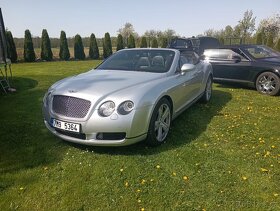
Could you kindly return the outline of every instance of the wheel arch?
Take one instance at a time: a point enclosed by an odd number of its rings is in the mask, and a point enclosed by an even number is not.
[[[280,79],[280,70],[274,69],[266,69],[268,70],[264,70],[256,74],[256,75],[253,81],[255,89],[256,87],[256,83],[257,79],[261,74],[266,72],[270,72],[276,74]]]
[[[173,101],[171,97],[169,95],[165,94],[165,95],[159,97],[156,101],[150,113],[149,118],[149,125],[154,111],[156,107],[160,100],[165,99],[163,98],[168,99],[166,100],[170,103],[171,115],[171,120],[173,116]]]

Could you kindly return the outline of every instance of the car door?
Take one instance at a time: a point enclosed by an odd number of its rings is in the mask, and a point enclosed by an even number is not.
[[[250,60],[242,55],[236,50],[234,51],[231,49],[213,49],[205,52],[206,59],[208,58],[210,63],[212,64],[213,70],[213,76],[215,80],[234,81],[242,82],[246,82],[250,80],[250,74],[252,70],[252,65]],[[210,54],[206,53],[210,51],[211,52]]]
[[[174,79],[172,79],[176,85],[170,90],[169,91],[172,96],[172,98],[174,101],[174,106],[175,112],[179,111],[189,103],[193,100],[194,96],[195,86],[195,77],[194,70],[191,70],[187,72],[182,74],[181,71],[181,67],[185,64],[190,62],[185,57],[181,55],[178,62],[177,69],[174,76],[172,78]]]

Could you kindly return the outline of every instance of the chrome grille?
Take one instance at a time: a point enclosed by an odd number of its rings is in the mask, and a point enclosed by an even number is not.
[[[53,98],[53,103],[52,108],[55,113],[66,116],[66,117],[79,118],[84,118],[87,114],[91,105],[91,102],[87,100],[82,99],[68,96],[59,95],[55,95]]]

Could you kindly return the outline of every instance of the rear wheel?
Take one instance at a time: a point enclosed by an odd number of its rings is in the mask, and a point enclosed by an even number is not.
[[[260,93],[273,96],[278,94],[280,89],[280,81],[279,77],[275,74],[271,72],[265,72],[261,74],[260,74],[257,79],[256,82],[256,88]]]
[[[166,139],[169,132],[171,121],[171,107],[169,102],[166,98],[162,98],[158,103],[155,108],[152,115],[149,127],[149,129],[146,141],[148,145],[153,146],[157,146],[165,142]]]
[[[206,103],[210,101],[212,94],[212,88],[213,80],[211,76],[209,76],[207,80],[206,86],[203,96],[202,96],[200,101],[203,103]]]

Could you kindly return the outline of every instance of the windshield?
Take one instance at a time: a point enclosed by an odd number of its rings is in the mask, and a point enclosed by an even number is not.
[[[139,50],[124,50],[117,52],[110,57],[106,60],[99,66],[96,68],[99,69],[114,70],[137,71],[151,72],[162,73],[167,72],[170,68],[174,58],[175,52],[167,50],[160,50],[143,49]]]
[[[249,46],[251,47],[246,47],[244,48],[253,58],[258,59],[268,58],[275,57],[280,57],[280,53],[273,50],[267,47],[263,46]]]

